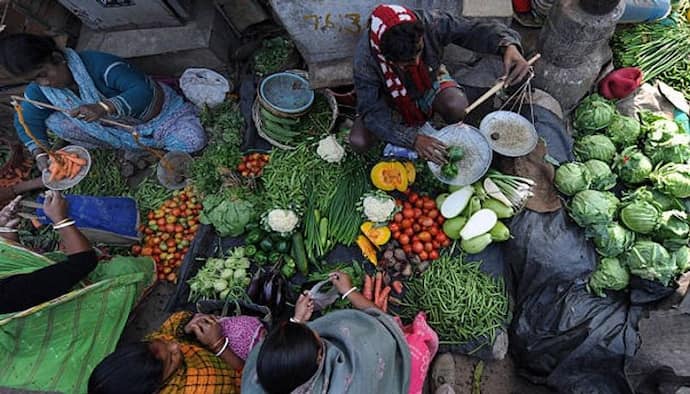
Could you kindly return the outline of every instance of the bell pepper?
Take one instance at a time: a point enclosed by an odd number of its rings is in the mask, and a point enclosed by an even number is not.
[[[246,245],[244,248],[244,252],[247,257],[250,257],[255,255],[257,251],[257,250],[256,246],[252,245]]]
[[[262,232],[258,229],[254,229],[249,232],[245,238],[245,243],[249,245],[250,244],[256,244],[261,240],[262,236]]]

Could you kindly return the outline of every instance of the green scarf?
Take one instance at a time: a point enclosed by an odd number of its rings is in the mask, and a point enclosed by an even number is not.
[[[322,339],[324,347],[324,357],[315,375],[307,382],[292,392],[296,394],[319,393],[337,394],[344,393],[358,394],[363,393],[407,393],[409,388],[410,370],[410,353],[402,331],[392,318],[376,309],[370,309],[365,312],[354,310],[344,310],[332,312],[307,324],[310,328],[317,332]],[[256,370],[256,361],[261,345],[255,347],[247,359],[242,380],[242,394],[261,394],[265,392],[258,381]]]

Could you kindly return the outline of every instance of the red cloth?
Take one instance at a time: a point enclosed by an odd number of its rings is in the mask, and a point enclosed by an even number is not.
[[[514,0],[512,1],[513,7],[515,12],[520,13],[526,13],[530,11],[531,9],[531,4],[530,0]]]
[[[417,16],[413,11],[405,7],[394,5],[378,5],[372,13],[369,32],[371,48],[378,61],[385,79],[386,87],[403,119],[409,125],[418,125],[424,123],[430,114],[425,114],[410,97],[406,88],[395,70],[392,63],[387,60],[381,52],[380,47],[381,38],[386,31],[394,26],[417,21]],[[407,67],[405,71],[408,73],[416,88],[420,92],[425,92],[433,86],[424,62],[420,60],[416,66]]]
[[[599,91],[602,96],[609,100],[616,99],[623,99],[635,91],[639,87],[643,80],[643,75],[640,69],[632,67],[615,70],[608,74],[599,84]]]

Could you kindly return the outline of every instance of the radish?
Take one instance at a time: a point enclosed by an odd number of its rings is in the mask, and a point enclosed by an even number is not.
[[[481,209],[472,215],[460,232],[460,235],[463,240],[474,238],[489,232],[496,224],[498,220],[496,213],[489,209]]]
[[[446,198],[441,207],[441,215],[448,219],[458,216],[467,206],[474,192],[473,187],[468,185],[452,193]]]

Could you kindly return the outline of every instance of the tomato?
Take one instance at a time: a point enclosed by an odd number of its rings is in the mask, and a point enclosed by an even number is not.
[[[403,213],[396,213],[394,216],[394,222],[396,223],[400,223],[403,219],[404,218],[402,214]]]
[[[422,218],[421,216],[419,221],[421,225],[425,228],[428,228],[433,226],[434,224],[434,220],[429,217],[425,217],[423,216]]]
[[[402,246],[403,251],[407,254],[410,254],[412,251],[412,246],[409,244]]]
[[[163,273],[159,273],[157,277],[158,277],[158,280],[163,281],[164,281],[166,277]]]
[[[438,209],[430,209],[432,210],[428,211],[427,216],[433,220],[438,218],[437,217],[439,216],[439,212]]]
[[[434,201],[432,200],[427,200],[423,202],[423,208],[427,210],[431,210],[436,208],[436,205]]]
[[[447,239],[441,242],[441,246],[445,248],[449,246],[450,246],[451,242],[450,239]]]
[[[169,239],[166,243],[169,249],[170,248],[174,248],[176,245],[176,241],[173,239]]]
[[[414,204],[414,205],[416,208],[420,208],[421,209],[424,205],[424,201],[422,199],[418,199]]]
[[[391,232],[396,232],[400,230],[400,227],[398,223],[392,223],[388,226]]]
[[[159,218],[156,222],[157,225],[160,226],[165,226],[166,222],[164,218]]]
[[[415,223],[412,226],[412,228],[416,234],[418,232],[421,230],[421,226],[419,224]]]
[[[171,223],[165,225],[165,231],[168,233],[174,233],[175,229],[175,225]]]
[[[408,228],[404,230],[404,234],[408,235],[409,236],[413,236],[415,233],[413,229],[412,228]]]
[[[435,249],[439,249],[441,247],[441,243],[438,241],[434,239],[432,242],[432,244],[434,248]]]
[[[426,231],[424,231],[418,234],[419,238],[422,242],[430,242],[432,238],[430,233]]]
[[[408,200],[409,202],[414,204],[419,198],[419,195],[416,193],[413,192],[408,195]]]
[[[412,244],[412,249],[414,253],[418,254],[424,251],[424,244],[418,241]]]
[[[434,250],[434,247],[432,243],[431,242],[427,242],[425,243],[424,244],[424,251],[426,251],[428,253]]]
[[[401,234],[401,232],[400,231],[396,231],[391,233],[393,234],[391,235],[393,239],[398,240],[400,238]]]
[[[406,234],[402,234],[399,236],[399,240],[400,244],[404,246],[405,245],[409,244],[410,240],[409,236]]]
[[[415,212],[413,209],[409,208],[405,208],[402,212],[404,218],[412,218],[415,216]]]
[[[403,220],[400,225],[402,229],[407,229],[412,227],[413,223],[414,222],[410,219],[403,219]]]
[[[133,254],[137,255],[141,253],[142,249],[143,248],[139,245],[133,245],[131,250]]]
[[[439,258],[439,254],[438,251],[434,250],[429,253],[429,259],[432,260],[437,260]]]
[[[406,201],[403,204],[403,208],[405,209],[409,209],[413,208],[413,205],[410,203]]]
[[[448,238],[445,233],[441,231],[436,234],[435,239],[440,242],[442,242]]]
[[[168,215],[167,217],[166,215],[166,223],[169,224],[173,224],[177,222],[177,217],[176,217],[172,215]]]
[[[437,227],[433,226],[427,231],[433,236],[436,236],[438,234],[439,230]]]
[[[425,251],[423,251],[418,254],[420,260],[424,261],[428,260],[428,253]]]
[[[436,222],[440,225],[442,225],[444,223],[445,219],[442,215],[439,215],[437,219],[436,218]]]
[[[153,252],[152,248],[148,247],[144,247],[141,252],[142,256],[150,256],[154,253]]]
[[[246,163],[240,163],[237,168],[237,170],[241,172],[241,171],[245,171],[247,168],[245,164]]]
[[[178,225],[175,225],[175,232],[178,233],[182,233],[184,231],[184,227],[180,224],[176,224]]]
[[[414,217],[417,218],[421,217],[423,212],[422,211],[420,208],[414,208]]]

